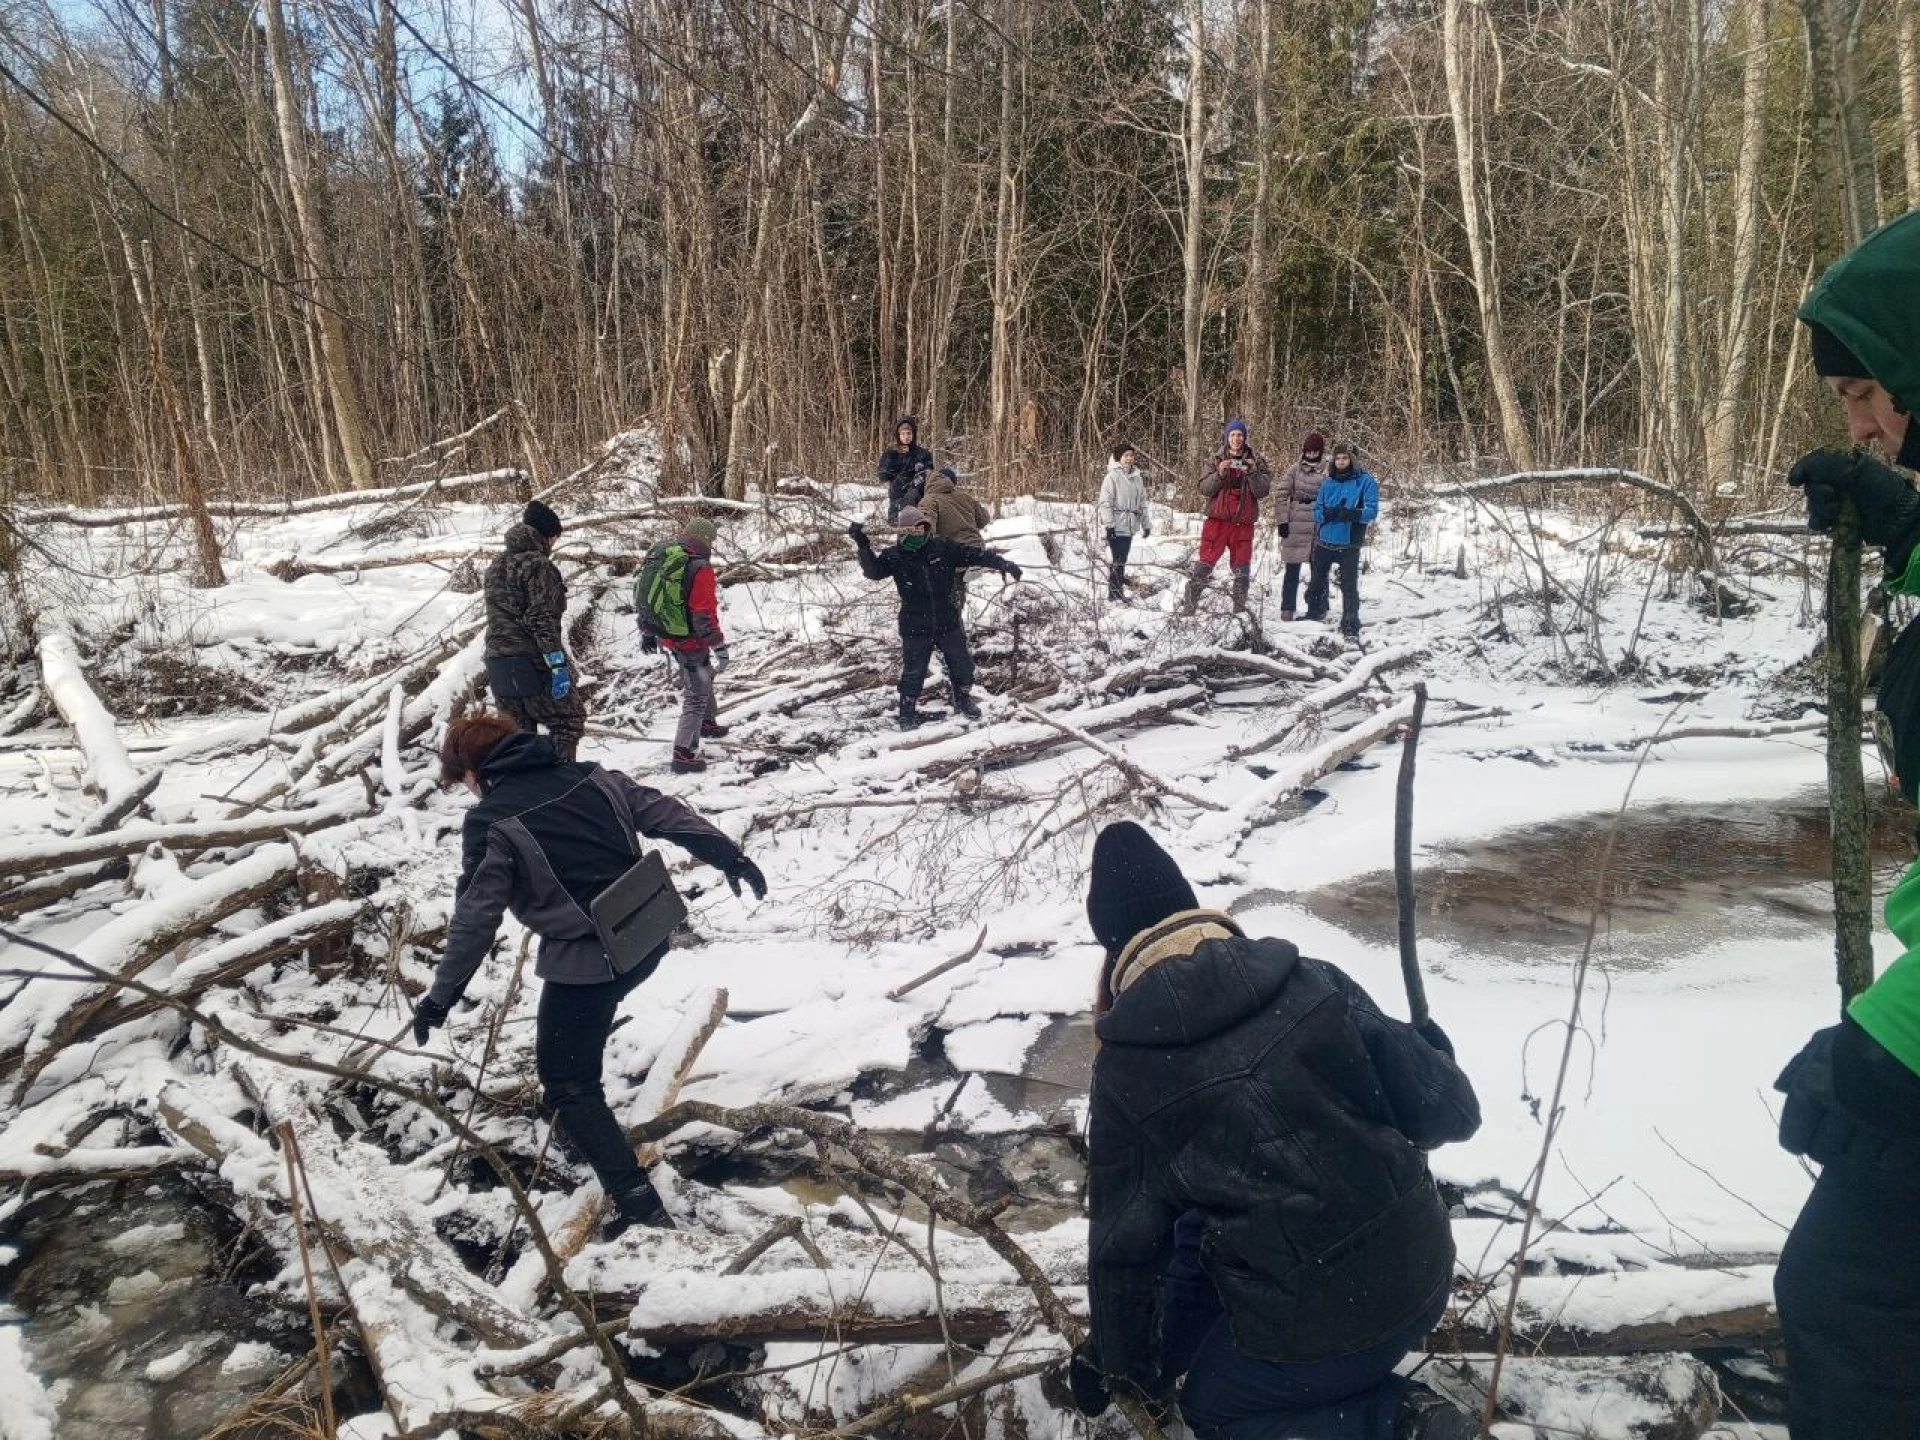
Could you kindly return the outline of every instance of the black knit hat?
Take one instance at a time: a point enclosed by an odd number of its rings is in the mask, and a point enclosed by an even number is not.
[[[1873,379],[1869,370],[1829,328],[1816,321],[1808,321],[1811,357],[1815,373],[1824,378]]]
[[[1106,827],[1095,840],[1086,911],[1095,936],[1113,959],[1135,935],[1174,914],[1198,908],[1198,899],[1174,860],[1136,823],[1121,820]]]
[[[562,524],[556,513],[541,501],[535,500],[528,503],[523,512],[522,521],[548,540],[556,538],[562,533]]]

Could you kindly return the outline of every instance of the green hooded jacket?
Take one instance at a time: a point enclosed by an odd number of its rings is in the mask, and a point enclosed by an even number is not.
[[[1826,270],[1798,310],[1800,320],[1822,325],[1841,341],[1904,410],[1920,410],[1920,212],[1915,210],[1880,227]],[[1849,1014],[1870,1035],[1916,1074],[1920,1074],[1920,861],[1903,875],[1886,900],[1884,912],[1888,926],[1907,949],[1849,1008]],[[1918,547],[1904,574],[1886,579],[1886,588],[1900,594],[1920,595],[1920,551]],[[1920,457],[1920,420],[1910,426],[1898,462],[1911,468]]]

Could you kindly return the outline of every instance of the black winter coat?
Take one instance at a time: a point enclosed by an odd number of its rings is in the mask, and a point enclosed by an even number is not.
[[[879,457],[877,471],[879,482],[886,487],[888,495],[888,520],[893,521],[901,508],[918,504],[923,495],[925,483],[932,471],[932,456],[930,451],[916,443],[903,452],[897,444],[886,447]]]
[[[904,637],[933,638],[962,624],[955,600],[955,571],[976,566],[1011,573],[1014,567],[1002,557],[979,548],[930,536],[926,547],[914,552],[897,543],[876,554],[868,543],[859,545],[856,554],[863,573],[871,580],[892,578],[900,595],[899,632]]]
[[[1447,1053],[1406,1023],[1385,1016],[1364,991],[1336,966],[1302,956],[1289,941],[1238,937],[1225,917],[1191,911],[1134,940],[1176,950],[1125,987],[1100,1019],[1091,1100],[1089,1281],[1093,1340],[1103,1371],[1150,1388],[1158,1383],[1161,1286],[1177,1217],[1191,1209],[1204,1217],[1203,1263],[1222,1299],[1237,1348],[1273,1362],[1313,1361],[1366,1350],[1411,1321],[1449,1277],[1455,1252],[1448,1217],[1422,1152],[1473,1135],[1481,1118],[1472,1086]],[[1216,938],[1194,938],[1202,921]]]

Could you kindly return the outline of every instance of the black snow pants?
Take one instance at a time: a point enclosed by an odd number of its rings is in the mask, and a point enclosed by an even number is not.
[[[1329,546],[1316,543],[1311,553],[1309,580],[1306,597],[1307,614],[1310,620],[1322,620],[1327,616],[1329,605],[1329,571],[1338,566],[1342,601],[1341,631],[1347,635],[1358,635],[1360,628],[1359,572],[1361,551],[1359,546]]]
[[[1131,534],[1125,535],[1109,530],[1106,535],[1110,554],[1109,579],[1109,595],[1111,599],[1119,600],[1125,597],[1125,572],[1133,538]]]
[[[936,636],[902,635],[903,666],[898,688],[902,700],[917,701],[924,686],[935,648],[941,653],[953,690],[958,694],[970,692],[974,681],[974,668],[963,626],[955,624]]]
[[[616,1199],[652,1186],[606,1101],[602,1076],[604,1051],[618,1008],[626,996],[655,971],[657,958],[607,982],[583,984],[543,981],[536,1023],[536,1069],[542,1088],[544,1106],[554,1115],[573,1151],[592,1168],[606,1193]]]
[[[1790,1440],[1916,1440],[1920,1435],[1920,1226],[1914,1221],[1920,1198],[1920,1161],[1841,1157],[1824,1168],[1785,1245],[1776,1273],[1775,1294],[1787,1351]]]

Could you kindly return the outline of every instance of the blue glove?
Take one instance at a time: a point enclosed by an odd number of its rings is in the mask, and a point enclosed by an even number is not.
[[[557,650],[546,654],[542,657],[551,670],[550,697],[555,700],[564,699],[572,690],[572,680],[564,652]]]
[[[730,662],[730,654],[729,647],[723,644],[712,648],[710,653],[713,667],[716,672],[723,671]]]

